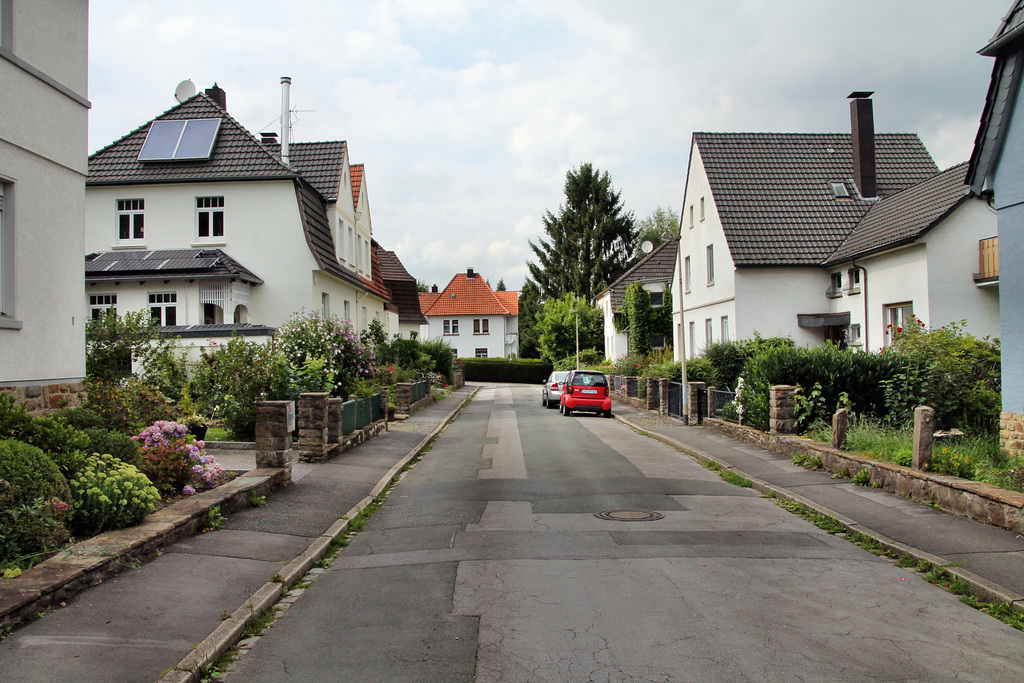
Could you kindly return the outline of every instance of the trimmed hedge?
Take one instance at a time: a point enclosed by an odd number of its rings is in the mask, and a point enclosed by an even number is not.
[[[463,367],[466,381],[504,382],[513,383],[530,383],[535,384],[544,382],[553,370],[551,361],[538,359],[471,358],[458,359],[458,363]]]

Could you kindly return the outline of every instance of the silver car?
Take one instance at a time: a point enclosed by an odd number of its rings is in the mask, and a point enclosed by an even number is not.
[[[554,408],[559,405],[562,386],[570,371],[553,371],[545,382],[542,391],[542,404],[547,408]]]

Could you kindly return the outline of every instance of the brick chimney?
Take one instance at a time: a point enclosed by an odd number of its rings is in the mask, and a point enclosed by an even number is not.
[[[431,293],[438,293],[438,286],[437,284],[433,284],[431,288]]]
[[[866,91],[856,91],[847,96],[850,100],[853,166],[853,178],[862,198],[877,198],[875,154],[875,143],[872,101],[869,97],[875,93]]]
[[[209,97],[223,109],[227,111],[226,102],[226,92],[215,83],[213,87],[205,90],[205,94]]]
[[[475,277],[475,273],[473,268],[467,268],[466,275],[467,279],[471,279]]]

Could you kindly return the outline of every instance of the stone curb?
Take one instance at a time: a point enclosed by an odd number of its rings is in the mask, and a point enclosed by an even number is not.
[[[474,388],[456,407],[445,416],[433,430],[379,480],[368,495],[347,512],[278,573],[281,581],[269,581],[230,617],[194,648],[192,652],[162,677],[157,683],[200,683],[200,670],[218,661],[229,649],[240,641],[244,631],[253,618],[274,606],[280,599],[286,586],[291,586],[304,576],[327,552],[332,541],[345,533],[350,522],[386,488],[397,474],[412,460],[419,455],[423,448],[453,420],[457,413],[461,411],[466,400],[474,396],[480,388]]]
[[[1015,610],[1024,611],[1024,596],[962,568],[956,566],[949,560],[890,538],[830,509],[783,488],[760,480],[707,453],[667,436],[637,425],[616,414],[616,420],[627,426],[661,442],[702,462],[712,462],[752,482],[752,488],[763,494],[774,494],[776,498],[798,503],[814,511],[837,520],[846,532],[855,531],[871,538],[889,551],[900,556],[907,556],[919,562],[923,560],[943,569],[968,584],[973,594],[984,600],[1009,603]]]

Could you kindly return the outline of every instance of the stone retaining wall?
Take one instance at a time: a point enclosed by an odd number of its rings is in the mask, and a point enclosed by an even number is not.
[[[869,473],[871,486],[925,503],[935,505],[945,511],[999,527],[1018,533],[1024,533],[1024,494],[1006,490],[999,487],[949,476],[938,475],[871,459],[834,449],[824,444],[793,436],[774,435],[719,419],[705,418],[703,427],[787,456],[802,455],[819,458],[824,469],[853,476],[864,469]]]
[[[77,407],[85,398],[86,388],[84,383],[80,382],[39,385],[0,387],[0,392],[13,394],[16,404],[23,404],[29,414],[35,416],[51,412],[63,407]]]

